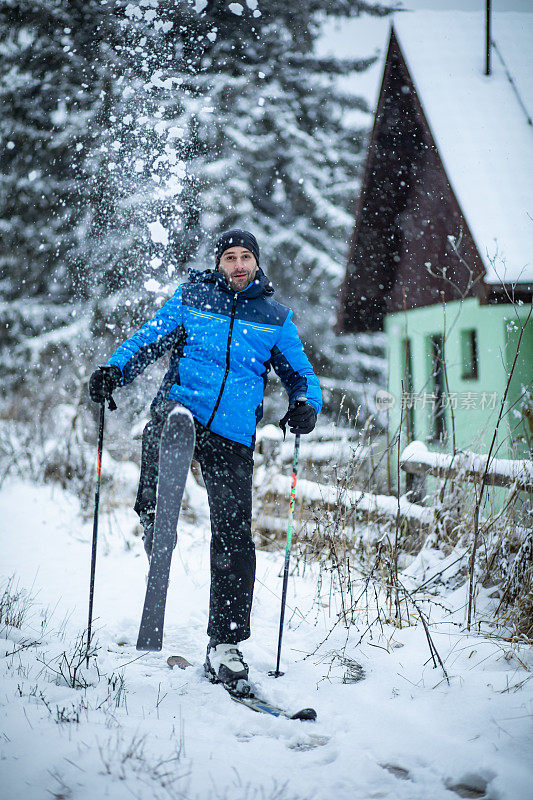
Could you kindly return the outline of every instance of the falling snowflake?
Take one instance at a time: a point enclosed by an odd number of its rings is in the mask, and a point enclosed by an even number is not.
[[[150,231],[150,235],[153,242],[162,244],[165,248],[168,244],[169,238],[169,234],[167,229],[163,226],[159,220],[152,222],[147,224]]]

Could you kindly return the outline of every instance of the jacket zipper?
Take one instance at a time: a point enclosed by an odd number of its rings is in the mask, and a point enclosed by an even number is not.
[[[225,372],[217,399],[210,417],[206,425],[207,428],[209,428],[219,407],[227,378],[230,370],[230,351],[233,327],[235,316],[236,304],[238,295],[235,293],[233,298],[229,330],[227,342],[226,357],[226,367]]]

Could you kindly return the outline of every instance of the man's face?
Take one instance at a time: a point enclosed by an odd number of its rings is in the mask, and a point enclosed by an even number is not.
[[[255,277],[258,267],[255,257],[248,249],[241,246],[235,246],[224,251],[219,262],[218,268],[222,273],[231,289],[236,292],[245,288]]]

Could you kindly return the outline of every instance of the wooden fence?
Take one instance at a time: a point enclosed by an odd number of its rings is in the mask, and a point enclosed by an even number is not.
[[[422,505],[425,494],[425,481],[427,474],[440,478],[474,482],[484,480],[487,485],[515,488],[528,492],[533,492],[533,463],[529,460],[513,460],[493,459],[486,470],[487,456],[466,452],[452,455],[430,452],[422,442],[413,442],[402,452],[399,465],[406,474],[408,493],[400,497],[344,488],[341,483],[322,483],[300,478],[297,487],[297,511],[295,525],[296,530],[336,515],[346,533],[355,531],[356,522],[383,521],[396,521],[411,532],[424,532],[435,522],[436,509]],[[290,491],[290,460],[293,443],[264,444],[264,439],[259,446],[262,463],[255,471],[255,503],[254,526],[257,531],[270,537],[285,534],[287,527],[287,516]],[[349,458],[364,460],[372,457],[372,447],[358,449],[354,442],[332,439],[327,441],[308,442],[304,447],[309,450],[308,457],[324,458],[328,453],[339,459],[344,451]]]

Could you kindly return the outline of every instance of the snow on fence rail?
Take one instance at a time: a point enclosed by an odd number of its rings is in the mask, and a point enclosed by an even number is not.
[[[297,488],[297,504],[305,513],[297,515],[297,525],[317,511],[326,512],[341,509],[344,515],[346,530],[353,530],[350,520],[374,521],[380,519],[393,520],[397,518],[411,528],[421,529],[429,527],[434,522],[434,509],[426,508],[409,501],[405,496],[398,498],[391,495],[380,495],[358,490],[345,490],[332,485],[322,484],[300,478]],[[288,502],[291,486],[291,475],[269,474],[261,467],[257,472],[256,481],[256,491],[261,501],[261,508],[255,519],[255,526],[257,530],[278,533],[286,532]],[[284,516],[277,515],[285,512]]]
[[[533,461],[525,459],[521,460],[491,459],[485,476],[488,456],[465,451],[460,451],[454,456],[450,454],[430,452],[422,441],[414,441],[405,448],[400,459],[400,464],[403,471],[410,475],[430,475],[441,478],[458,478],[472,482],[479,482],[484,478],[484,484],[501,487],[512,487],[529,492],[533,492]]]

